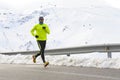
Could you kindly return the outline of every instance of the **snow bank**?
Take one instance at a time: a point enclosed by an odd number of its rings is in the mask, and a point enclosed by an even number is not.
[[[66,66],[76,66],[85,67],[89,67],[104,68],[109,68],[120,69],[120,57],[116,57],[120,54],[119,53],[113,56],[113,58],[109,59],[111,58],[107,58],[107,56],[104,56],[107,54],[103,53],[93,53],[89,54],[81,54],[73,55],[69,56],[69,57],[65,55],[53,56],[48,56],[47,54],[46,59],[46,60],[50,62],[51,65],[55,65]],[[37,59],[37,63],[33,63],[32,60],[32,55],[20,55],[22,54],[14,55],[4,55],[0,54],[0,63],[15,64],[43,64],[41,58],[42,57],[38,57]]]

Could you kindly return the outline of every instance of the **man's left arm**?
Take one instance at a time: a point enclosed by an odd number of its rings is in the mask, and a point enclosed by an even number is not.
[[[45,31],[49,34],[50,34],[50,30],[48,26],[49,25],[45,25]]]

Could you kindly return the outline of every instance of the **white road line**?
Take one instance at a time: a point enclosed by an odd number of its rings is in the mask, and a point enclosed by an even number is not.
[[[72,75],[82,76],[87,77],[99,78],[108,79],[116,80],[120,80],[120,78],[113,77],[107,76],[95,75],[85,74],[75,73],[67,72],[63,72],[51,71],[50,70],[46,71],[47,70],[43,71],[45,70],[40,70],[40,72],[44,72],[49,73],[59,74]]]
[[[106,76],[99,75],[89,74],[84,74],[72,72],[64,72],[60,71],[62,72],[58,71],[60,72],[56,71],[53,71],[48,69],[48,70],[44,68],[39,70],[37,69],[38,70],[33,70],[32,68],[32,70],[28,68],[29,69],[23,69],[22,67],[22,70],[29,71],[27,70],[31,71],[35,71],[33,72],[39,71],[44,73],[48,73],[59,74],[71,75],[76,76],[81,76],[86,77],[97,78],[101,79],[99,78],[103,79],[107,79],[116,80],[120,80],[120,78],[116,77]]]

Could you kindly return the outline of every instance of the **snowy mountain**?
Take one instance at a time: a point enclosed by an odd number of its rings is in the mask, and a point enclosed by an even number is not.
[[[19,51],[34,50],[38,50],[38,49],[35,38],[30,34],[30,31],[34,25],[38,23],[38,18],[41,14],[42,15],[45,17],[45,24],[46,22],[49,26],[51,31],[51,33],[48,37],[47,45],[47,49],[58,48],[68,47],[79,46],[87,45],[100,44],[119,43],[120,43],[120,39],[117,35],[120,33],[119,24],[120,26],[119,20],[120,22],[120,10],[109,6],[108,5],[104,5],[101,3],[96,4],[96,2],[92,3],[90,3],[87,5],[88,3],[83,3],[88,6],[83,5],[78,8],[63,8],[55,6],[49,7],[42,7],[38,9],[36,9],[29,13],[16,13],[15,11],[9,10],[0,10],[0,52],[13,51]]]
[[[38,1],[38,2],[35,1],[31,4],[33,5],[28,8],[32,10],[28,12],[26,11],[17,11],[17,9],[13,10],[9,8],[12,6],[5,5],[0,3],[0,52],[19,51],[23,51],[38,50],[38,46],[37,46],[35,38],[31,35],[30,31],[34,25],[38,23],[38,17],[42,14],[45,18],[45,22],[49,25],[51,32],[51,33],[48,37],[47,45],[47,49],[58,48],[59,48],[88,45],[99,44],[103,44],[120,43],[120,39],[118,36],[120,33],[119,25],[120,25],[119,20],[120,22],[120,9],[117,9],[110,6],[103,1],[105,0],[68,0],[56,0],[50,0],[48,3],[44,2],[46,4],[42,4]],[[111,68],[120,69],[120,57],[119,59],[120,54],[118,53],[112,53],[112,58],[107,58],[107,55],[104,53],[100,53],[94,52],[96,53],[86,54],[78,54],[69,56],[69,57],[65,55],[57,56],[50,55],[46,56],[46,60],[50,62],[50,65],[55,65],[74,66],[88,67],[107,68]],[[14,55],[6,55],[0,54],[0,63],[21,64],[33,64],[31,55],[20,55],[22,54]],[[37,63],[35,64],[43,64],[40,56],[37,59]],[[25,5],[20,7],[25,8]]]

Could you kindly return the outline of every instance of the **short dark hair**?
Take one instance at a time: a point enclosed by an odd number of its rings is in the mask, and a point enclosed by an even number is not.
[[[41,16],[40,15],[39,20],[43,19],[45,18]]]

